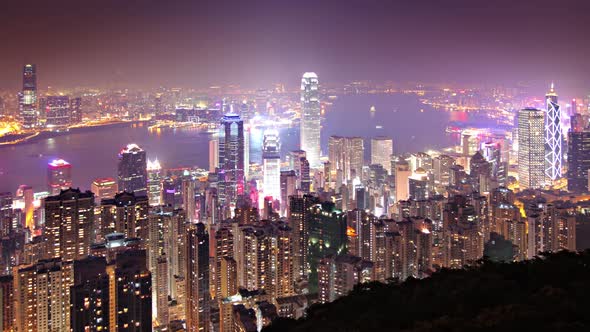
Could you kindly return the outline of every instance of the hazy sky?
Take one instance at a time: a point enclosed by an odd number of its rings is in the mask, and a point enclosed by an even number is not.
[[[259,87],[274,82],[297,82],[303,71],[317,71],[323,81],[342,81],[360,79],[449,82],[514,82],[522,80],[580,82],[588,88],[590,79],[590,0],[584,0],[443,0],[335,1],[329,0],[217,1],[131,0],[73,1],[3,0],[0,9],[0,87],[18,88],[22,63],[37,63],[40,84],[71,87],[76,85],[113,84],[188,86],[235,83]]]

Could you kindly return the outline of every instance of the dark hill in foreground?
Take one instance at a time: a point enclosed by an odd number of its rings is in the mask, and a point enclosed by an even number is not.
[[[443,270],[426,279],[420,280],[408,280],[401,284],[390,284],[372,283],[359,286],[347,296],[330,303],[311,307],[307,318],[299,321],[282,319],[276,321],[264,331],[520,331],[590,331],[590,250],[582,253],[563,252],[545,255],[532,261],[506,264],[487,262],[462,270]]]

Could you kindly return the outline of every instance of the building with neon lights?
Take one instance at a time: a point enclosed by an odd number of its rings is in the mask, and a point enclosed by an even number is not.
[[[545,172],[548,182],[561,178],[562,174],[562,145],[563,137],[561,122],[561,110],[558,104],[558,96],[552,83],[550,90],[546,95],[546,103],[547,107],[545,117]]]
[[[72,186],[72,181],[71,174],[72,168],[71,164],[66,161],[62,159],[58,159],[51,161],[48,165],[47,172],[47,176],[48,190],[51,195],[58,195],[61,190],[66,190]]]
[[[321,116],[319,86],[318,76],[312,72],[307,72],[303,74],[301,85],[301,114],[300,137],[300,149],[306,151],[307,158],[312,168],[320,166],[320,120]]]
[[[130,144],[121,150],[118,156],[118,184],[119,190],[135,194],[135,196],[147,196],[147,161],[146,152],[136,144]]]

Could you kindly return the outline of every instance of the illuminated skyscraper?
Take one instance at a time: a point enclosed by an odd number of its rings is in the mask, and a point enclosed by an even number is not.
[[[58,195],[61,190],[65,190],[71,187],[72,185],[71,173],[72,167],[68,162],[62,159],[56,159],[48,164],[47,175],[48,190],[51,195]]]
[[[568,169],[567,173],[568,185],[568,191],[583,192],[588,191],[588,172],[590,169],[590,131],[586,130],[580,130],[578,131],[570,130],[568,134]]]
[[[561,114],[561,110],[558,104],[558,97],[553,84],[551,84],[551,88],[546,97],[547,108],[545,116],[545,174],[550,182],[562,177],[562,137]]]
[[[69,107],[70,113],[70,123],[72,124],[76,124],[82,122],[82,101],[80,97],[75,97],[77,98],[70,98],[70,103]]]
[[[362,137],[351,137],[331,136],[329,139],[329,157],[331,169],[331,173],[335,175],[336,187],[339,187],[343,183],[345,184],[357,178],[362,179],[362,169],[364,162],[364,145]]]
[[[47,96],[44,109],[41,110],[46,120],[46,127],[62,126],[70,125],[70,101],[68,96]]]
[[[205,229],[204,223],[197,223],[192,229],[188,230],[187,238],[186,271],[186,330],[190,332],[209,331],[210,314],[209,263],[209,235]]]
[[[236,204],[237,200],[237,196],[243,194],[245,177],[244,171],[245,163],[245,152],[244,129],[243,122],[240,116],[236,114],[226,114],[223,118],[221,122],[219,146],[219,152],[220,186],[219,194],[220,198],[220,204],[230,208]]]
[[[23,86],[22,90],[19,94],[19,110],[23,127],[28,128],[33,128],[38,126],[37,94],[36,66],[32,64],[25,64],[23,71]]]
[[[119,190],[133,193],[137,196],[147,196],[147,161],[146,152],[136,144],[130,144],[121,150],[118,156],[119,160],[118,165],[118,184]]]
[[[280,146],[278,132],[275,130],[268,130],[264,132],[263,147],[263,172],[264,194],[266,197],[271,196],[273,201],[282,199],[281,195],[280,170]]]
[[[149,160],[147,162],[147,173],[148,177],[147,182],[148,196],[149,204],[152,206],[157,206],[162,204],[161,199],[162,183],[161,166],[157,158],[153,162]]]
[[[518,173],[520,186],[522,189],[531,188],[538,188],[544,186],[545,181],[545,169],[544,120],[544,111],[532,108],[526,108],[518,111]]]
[[[88,255],[90,247],[92,227],[94,223],[94,194],[91,192],[82,192],[78,189],[70,189],[62,191],[59,195],[44,198],[43,205],[46,214],[45,221],[45,228],[43,234],[47,247],[46,258],[62,258],[65,260],[82,259]]]
[[[379,136],[371,139],[371,164],[378,164],[382,166],[390,174],[392,173],[391,166],[391,156],[393,152],[393,141],[390,137]]]
[[[320,141],[320,126],[321,112],[318,76],[312,72],[303,73],[301,84],[301,111],[300,144],[301,150],[306,151],[309,162],[312,168],[320,166],[320,152],[321,148]]]
[[[209,172],[215,172],[219,162],[219,145],[218,147],[219,142],[217,139],[213,139],[209,141]]]
[[[406,200],[410,197],[409,186],[409,178],[413,172],[410,171],[410,167],[407,162],[402,160],[403,161],[398,161],[395,165],[394,175],[395,179],[395,195],[396,201]]]

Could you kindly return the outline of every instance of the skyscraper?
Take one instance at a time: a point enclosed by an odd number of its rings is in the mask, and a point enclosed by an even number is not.
[[[19,110],[22,123],[24,128],[33,128],[38,126],[37,94],[36,66],[32,64],[26,64],[23,69],[23,86],[22,90],[19,94]]]
[[[335,175],[336,187],[339,187],[343,183],[345,184],[349,181],[356,179],[354,178],[362,179],[362,169],[364,162],[364,145],[362,137],[351,137],[331,136],[329,139],[329,157],[331,169],[331,173]]]
[[[45,211],[45,228],[43,233],[43,237],[46,242],[47,249],[46,258],[61,258],[65,260],[81,259],[88,255],[90,247],[92,226],[94,222],[94,194],[88,191],[83,193],[78,189],[70,189],[63,191],[58,195],[45,198],[43,204]]]
[[[147,196],[147,161],[146,152],[136,144],[130,144],[121,150],[118,156],[118,184],[119,190],[133,193],[137,196]]]
[[[273,201],[275,200],[281,200],[281,187],[280,176],[281,172],[280,167],[280,149],[279,136],[277,130],[268,130],[264,132],[263,147],[263,172],[264,194],[266,197],[271,196]]]
[[[147,162],[147,172],[148,178],[147,180],[148,198],[150,206],[156,206],[161,205],[162,179],[161,170],[161,166],[157,158],[153,162],[149,160]]]
[[[320,141],[320,123],[321,115],[320,104],[319,85],[318,76],[312,72],[303,73],[301,84],[301,112],[300,145],[302,150],[306,151],[311,168],[320,166],[320,152],[321,148]]]
[[[65,126],[70,124],[70,101],[68,96],[47,96],[44,109],[42,109],[43,114],[46,120],[46,127]]]
[[[47,176],[48,190],[51,195],[58,195],[61,190],[66,190],[72,186],[72,181],[71,174],[72,166],[66,161],[62,159],[56,159],[48,164],[47,172]]]
[[[551,88],[546,97],[547,110],[545,116],[545,174],[550,182],[562,177],[562,138],[561,115],[561,110],[558,104],[558,97],[553,84],[551,84]]]
[[[391,155],[393,152],[393,141],[391,138],[383,136],[378,136],[371,139],[371,164],[378,164],[382,166],[387,170],[388,174],[392,174],[391,165]]]
[[[206,232],[204,224],[198,222],[193,228],[188,230],[187,238],[186,271],[186,330],[190,332],[209,331],[210,296],[209,293],[209,234]]]
[[[588,191],[588,172],[590,169],[590,131],[585,130],[579,131],[570,130],[568,134],[568,169],[567,173],[568,187],[568,191],[583,192]]]
[[[227,208],[235,205],[237,201],[237,196],[243,194],[245,178],[244,170],[245,164],[245,152],[244,129],[243,122],[240,116],[236,114],[227,114],[222,118],[220,131],[219,150],[219,162],[221,187],[219,191],[220,197],[220,203]]]
[[[70,115],[70,119],[69,119],[71,124],[76,124],[82,122],[82,101],[80,97],[75,97],[77,98],[70,98],[70,103],[69,107]]]
[[[532,108],[526,108],[518,111],[518,173],[520,186],[522,189],[543,187],[545,183],[545,168],[544,121],[544,111]]]

